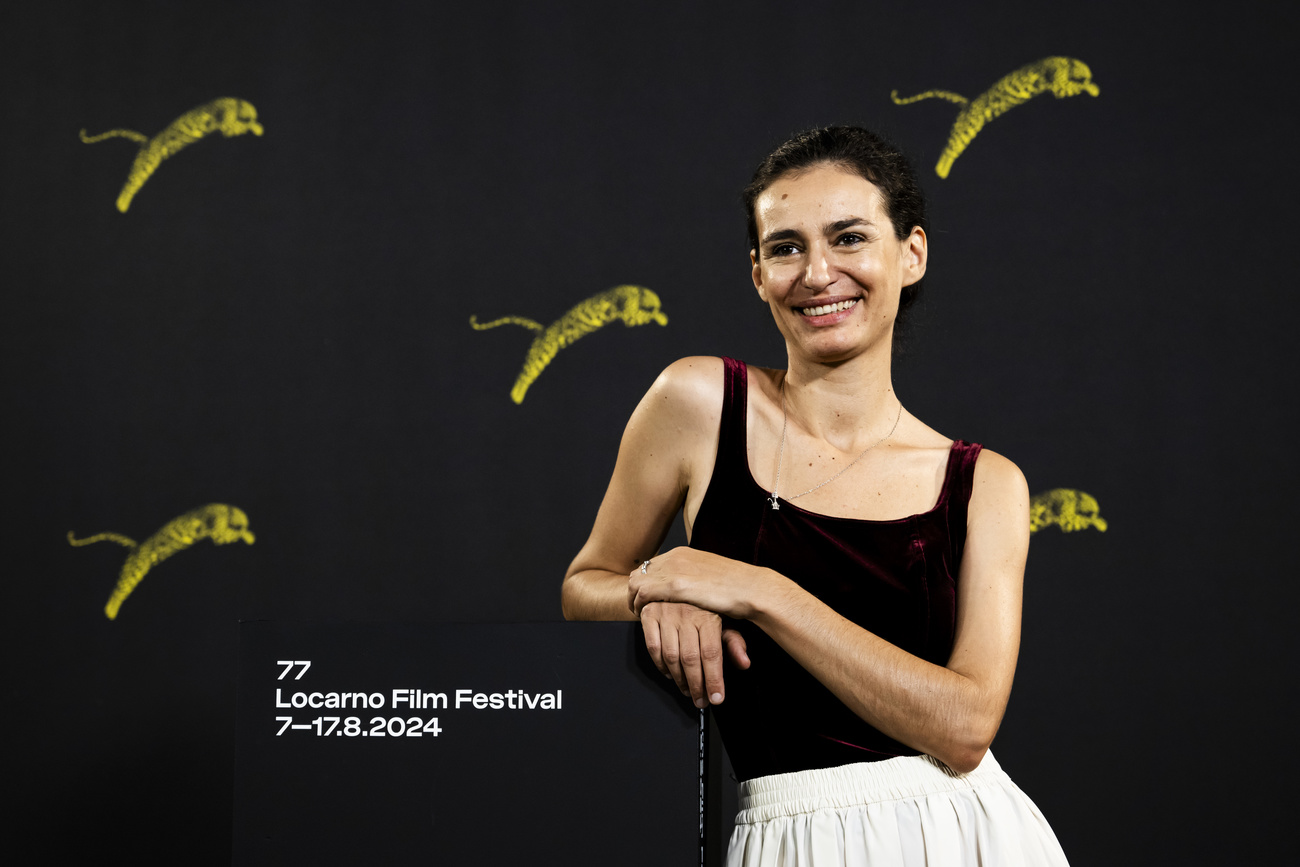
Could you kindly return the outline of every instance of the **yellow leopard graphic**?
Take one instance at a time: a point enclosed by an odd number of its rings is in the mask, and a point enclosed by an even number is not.
[[[254,534],[248,529],[249,519],[241,509],[226,504],[214,503],[195,509],[171,520],[142,544],[120,534],[108,532],[78,540],[70,530],[67,541],[74,546],[83,546],[102,541],[111,541],[129,548],[130,552],[121,570],[118,582],[105,607],[105,614],[110,620],[115,619],[123,602],[153,566],[200,540],[207,538],[219,546],[241,540],[251,545],[255,542]]]
[[[890,93],[894,104],[906,105],[930,98],[939,98],[964,106],[954,122],[948,142],[935,168],[939,177],[946,179],[954,162],[975,137],[987,122],[1038,95],[1049,91],[1058,99],[1086,93],[1096,97],[1100,90],[1092,81],[1092,73],[1087,65],[1074,58],[1055,56],[1042,59],[1018,69],[1000,79],[988,90],[972,101],[950,91],[932,90],[907,98],[899,98],[896,89]]]
[[[183,114],[152,139],[136,131],[124,129],[113,129],[95,136],[88,136],[83,128],[80,132],[82,142],[92,144],[113,137],[126,138],[139,144],[140,148],[117,201],[117,209],[123,213],[127,211],[134,196],[164,160],[211,133],[219,131],[226,138],[250,132],[258,136],[263,135],[263,128],[257,121],[257,111],[248,101],[231,98],[219,98]]]
[[[621,320],[626,327],[656,323],[662,326],[667,324],[667,318],[661,311],[661,301],[656,293],[646,288],[633,285],[621,285],[580,302],[548,327],[524,317],[508,316],[481,325],[473,315],[469,322],[475,330],[485,330],[507,324],[520,326],[539,333],[532,344],[511,393],[512,401],[521,404],[528,389],[560,351],[582,337],[595,331],[612,322]]]
[[[1031,498],[1030,511],[1031,534],[1047,526],[1058,526],[1064,533],[1093,528],[1105,533],[1109,524],[1099,514],[1099,503],[1094,497],[1080,490],[1057,488],[1035,495]]]

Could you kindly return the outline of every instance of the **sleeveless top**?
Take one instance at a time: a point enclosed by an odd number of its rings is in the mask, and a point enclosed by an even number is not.
[[[911,654],[938,665],[946,665],[952,650],[955,622],[956,584],[966,533],[968,504],[980,445],[957,441],[951,446],[946,474],[936,505],[930,511],[895,520],[877,521],[819,515],[781,499],[776,511],[748,468],[746,436],[747,370],[744,363],[725,357],[725,389],[717,456],[709,485],[693,526],[691,547],[772,569],[788,577],[844,617]],[[723,626],[738,629],[745,638],[752,664],[746,672],[727,666],[725,702],[712,709],[738,779],[920,754],[864,722],[752,622],[727,619]]]

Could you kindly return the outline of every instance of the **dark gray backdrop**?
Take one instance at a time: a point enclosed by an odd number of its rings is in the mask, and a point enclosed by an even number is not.
[[[1290,55],[1297,33],[1295,14],[1248,2],[1206,17],[1111,4],[751,4],[219,4],[36,3],[3,12],[4,400],[8,595],[11,839],[50,862],[119,856],[143,863],[229,861],[236,622],[240,619],[543,620],[559,618],[558,581],[591,525],[627,415],[660,369],[682,354],[723,354],[779,366],[782,346],[750,284],[738,192],[758,158],[794,129],[859,121],[889,133],[916,157],[932,202],[931,265],[918,330],[895,379],[907,407],[945,434],[983,442],[1019,462],[1035,492],[1066,486],[1097,496],[1108,531],[1039,532],[1031,545],[1021,666],[996,754],[1049,817],[1074,864],[1218,863],[1262,858],[1283,842],[1293,695],[1294,568],[1284,555],[1296,460],[1287,442],[1296,390],[1288,336],[1297,309],[1287,253],[1296,226]],[[942,88],[974,97],[1011,70],[1052,54],[1088,63],[1101,95],[1034,99],[988,124],[942,181],[932,172],[958,108],[936,100],[899,108],[888,95]],[[627,282],[659,293],[668,326],[606,327],[560,352],[517,407],[508,396],[533,334],[513,326],[477,333],[467,322],[514,314],[549,324],[580,300]],[[247,511],[257,544],[197,545],[154,568],[111,623],[101,612],[126,552],[111,543],[72,549],[64,535],[114,531],[141,540],[182,512],[211,501]],[[152,136],[185,111],[223,95],[255,105],[264,136],[208,137],[163,163],[122,215],[113,206],[136,149],[122,138],[85,146],[76,133],[124,127]]]

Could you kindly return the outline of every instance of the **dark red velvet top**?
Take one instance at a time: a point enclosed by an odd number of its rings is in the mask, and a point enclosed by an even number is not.
[[[831,517],[808,512],[782,499],[776,511],[750,472],[746,452],[747,369],[744,363],[727,358],[724,403],[716,462],[706,495],[694,522],[691,547],[777,570],[850,620],[912,654],[938,665],[946,665],[954,642],[956,580],[966,533],[966,515],[979,445],[954,441],[938,503],[927,512],[896,520],[876,521]],[[713,711],[739,779],[920,754],[862,721],[755,625],[746,621],[727,621],[745,635],[752,664],[748,671],[726,668],[726,700]]]

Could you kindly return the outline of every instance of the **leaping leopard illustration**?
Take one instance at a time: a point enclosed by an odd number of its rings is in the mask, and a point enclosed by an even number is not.
[[[521,404],[528,389],[560,351],[582,337],[593,332],[614,321],[621,321],[628,327],[655,323],[666,326],[668,320],[661,310],[661,301],[656,293],[647,288],[633,285],[621,285],[580,302],[549,326],[545,327],[536,321],[522,317],[508,316],[480,324],[475,316],[470,316],[470,325],[478,331],[509,324],[540,332],[533,341],[511,393],[512,401]]]
[[[218,546],[242,540],[251,545],[256,540],[249,528],[248,516],[239,508],[225,504],[213,503],[193,510],[179,516],[166,524],[141,544],[121,534],[106,532],[78,540],[70,530],[66,536],[72,546],[83,546],[102,541],[111,541],[128,548],[130,552],[120,572],[119,580],[104,609],[109,620],[115,619],[122,604],[153,566],[206,537]]]
[[[248,101],[232,98],[219,98],[184,113],[151,140],[142,133],[126,129],[115,129],[90,137],[83,128],[79,134],[84,143],[90,144],[114,137],[126,138],[139,144],[140,148],[116,203],[119,212],[126,213],[134,196],[164,160],[211,133],[219,131],[224,137],[231,137],[250,132],[257,136],[263,135],[263,127],[257,121],[257,111]]]
[[[986,123],[1039,94],[1050,92],[1058,99],[1087,93],[1094,97],[1099,95],[1099,88],[1092,81],[1092,73],[1086,64],[1074,58],[1054,56],[1036,61],[1014,71],[1000,79],[984,93],[972,100],[950,91],[932,90],[906,98],[899,98],[897,90],[891,91],[891,98],[896,105],[906,105],[930,98],[939,98],[964,106],[953,124],[948,142],[935,168],[938,177],[947,178],[953,164]]]

